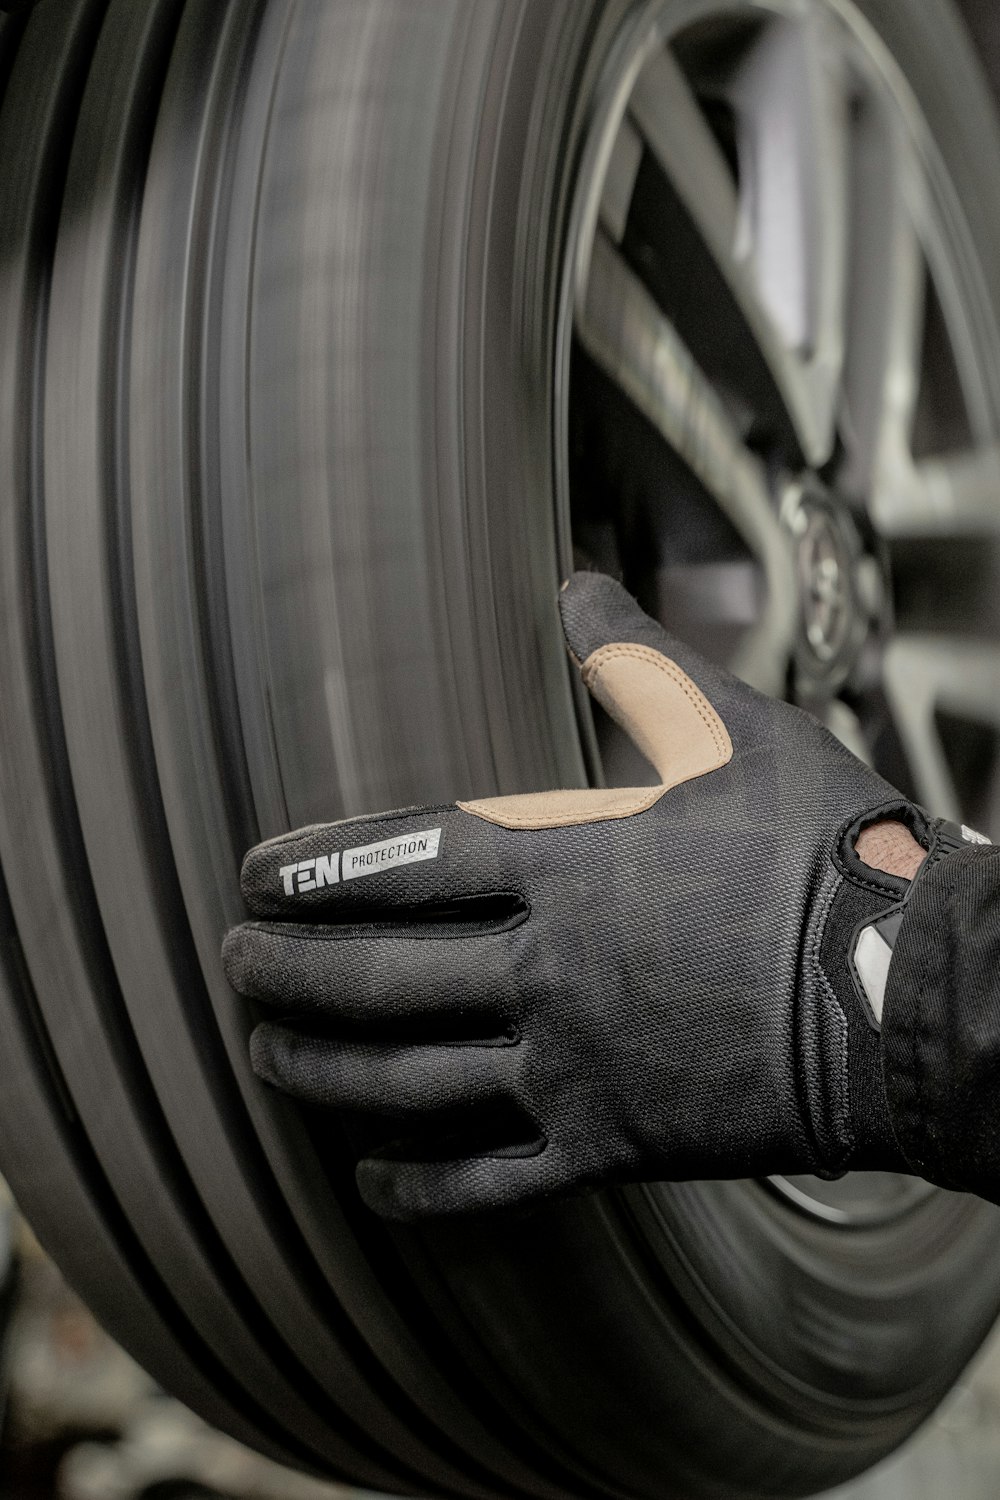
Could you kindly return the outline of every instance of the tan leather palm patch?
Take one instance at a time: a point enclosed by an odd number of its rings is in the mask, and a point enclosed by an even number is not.
[[[628,643],[606,644],[588,658],[581,670],[585,685],[656,769],[662,781],[654,787],[568,790],[459,802],[459,808],[509,829],[540,829],[630,817],[651,807],[670,788],[720,768],[732,758],[732,743],[723,721],[693,681],[673,661],[649,647]]]

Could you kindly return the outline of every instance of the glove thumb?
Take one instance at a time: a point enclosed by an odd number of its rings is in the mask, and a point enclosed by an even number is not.
[[[655,645],[665,637],[662,628],[643,611],[637,602],[618,581],[604,574],[595,572],[575,572],[564,583],[559,595],[559,606],[563,632],[570,652],[580,666],[596,651],[607,644],[626,641]]]
[[[574,573],[563,587],[559,601],[563,628],[569,650],[580,668],[584,684],[655,768],[665,788],[725,765],[732,755],[732,744],[725,723],[688,668],[693,668],[699,679],[710,682],[717,671],[664,633],[617,581],[597,573]]]

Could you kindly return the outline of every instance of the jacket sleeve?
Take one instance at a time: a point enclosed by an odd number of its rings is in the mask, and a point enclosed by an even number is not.
[[[1000,1204],[1000,847],[969,847],[938,863],[916,882],[889,970],[882,1033],[884,1074],[891,1120],[901,1150],[914,1172],[943,1187],[972,1192]]]

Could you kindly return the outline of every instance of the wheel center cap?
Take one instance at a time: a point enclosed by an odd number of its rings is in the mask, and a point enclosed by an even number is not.
[[[850,575],[850,561],[843,538],[833,516],[823,506],[813,505],[807,510],[805,528],[798,541],[797,556],[802,606],[803,627],[807,644],[818,660],[828,663],[839,655],[849,631],[853,604]]]
[[[782,521],[791,536],[795,551],[800,620],[795,659],[798,692],[808,698],[825,698],[834,694],[846,678],[867,635],[867,612],[858,596],[858,577],[865,554],[861,537],[848,511],[813,477],[790,485],[782,502]]]

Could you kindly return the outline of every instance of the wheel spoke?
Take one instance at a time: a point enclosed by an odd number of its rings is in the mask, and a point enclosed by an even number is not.
[[[846,98],[833,49],[825,45],[825,22],[810,13],[801,22],[769,22],[725,90],[739,121],[740,187],[684,73],[668,50],[653,55],[639,80],[629,108],[636,127],[705,248],[745,328],[744,378],[757,399],[766,396],[755,363],[759,361],[791,423],[802,455],[809,464],[822,465],[832,451],[843,347],[843,315],[846,275]],[[686,240],[656,235],[659,254],[685,262],[690,254]],[[716,321],[725,317],[720,298],[711,297]],[[733,338],[728,328],[715,335],[723,347]],[[690,280],[690,268],[681,266],[684,281]],[[732,378],[732,356],[723,374]]]
[[[817,6],[793,21],[778,18],[765,26],[737,75],[732,95],[747,123],[742,150],[749,161],[751,231],[757,280],[763,300],[781,332],[784,343],[809,365],[816,426],[829,445],[836,413],[836,398],[843,357],[847,222],[847,95],[842,52],[832,39],[829,20]]]
[[[911,437],[919,386],[927,275],[915,223],[921,215],[922,178],[900,122],[868,100],[858,113],[854,128],[852,221],[854,229],[850,284],[849,334],[844,376],[844,424],[849,454],[839,479],[842,489],[860,503],[884,494],[891,497],[910,465]]]
[[[740,266],[746,262],[748,245],[739,234],[740,205],[732,172],[682,71],[667,49],[654,54],[640,76],[629,107],[637,128],[701,233],[706,246],[733,285],[741,282]]]
[[[893,471],[887,464],[883,467],[881,483],[872,500],[872,519],[882,535],[890,539],[976,536],[985,538],[1000,536],[1000,445],[989,445],[971,450],[929,458],[914,464],[904,456]]]
[[[641,138],[626,118],[617,132],[603,185],[600,207],[600,221],[606,231],[616,243],[620,243],[624,235],[643,150]]]
[[[960,820],[963,814],[936,720],[939,711],[975,724],[985,724],[1000,730],[1000,644],[917,632],[897,636],[886,648],[883,671],[886,695],[914,780],[917,796],[932,814]]]
[[[762,565],[767,585],[765,611],[740,652],[739,671],[763,690],[781,692],[795,628],[796,591],[790,546],[771,502],[763,466],[742,442],[721,402],[670,323],[662,315],[650,294],[601,232],[595,240],[585,306],[578,310],[577,327],[581,343],[592,359],[640,411],[701,482]]]
[[[743,391],[749,404],[773,424],[784,421],[802,453],[816,459],[819,450],[806,391],[795,359],[787,349],[759,293],[748,231],[734,178],[686,78],[671,55],[665,51],[652,57],[641,77],[630,105],[633,120],[662,176],[661,201],[673,192],[678,213],[665,215],[655,210],[639,219],[639,256],[658,301],[705,362],[707,371],[732,390]],[[656,253],[651,266],[647,246]],[[691,227],[685,234],[681,215]]]

